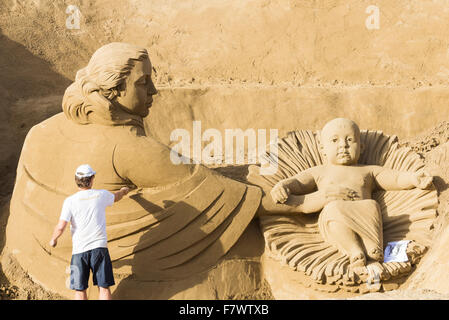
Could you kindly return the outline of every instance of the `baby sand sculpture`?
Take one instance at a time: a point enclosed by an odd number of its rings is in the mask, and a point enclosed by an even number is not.
[[[70,234],[61,238],[57,248],[51,250],[46,246],[54,224],[58,221],[64,198],[76,192],[73,182],[73,172],[80,163],[89,163],[98,170],[94,188],[115,191],[126,185],[133,189],[125,199],[107,211],[107,224],[108,244],[118,284],[126,275],[132,274],[133,279],[139,281],[180,279],[210,268],[232,247],[254,216],[260,203],[261,189],[228,179],[201,165],[175,165],[170,162],[170,148],[146,135],[142,118],[148,115],[156,90],[151,79],[152,67],[146,50],[129,44],[112,43],[97,49],[86,67],[78,71],[75,82],[67,88],[63,100],[63,113],[58,114],[33,127],[27,135],[20,158],[7,229],[7,246],[24,269],[36,280],[52,290],[62,292],[65,284],[71,251]]]
[[[355,293],[366,282],[376,284],[376,290],[381,290],[381,283],[398,282],[397,278],[409,273],[430,244],[430,231],[438,202],[436,190],[432,186],[432,177],[423,170],[424,165],[420,158],[408,148],[399,148],[396,137],[388,137],[380,132],[360,131],[357,125],[351,120],[339,118],[328,122],[320,132],[300,131],[292,132],[279,143],[279,170],[274,176],[263,176],[259,174],[259,167],[251,166],[247,181],[261,186],[265,192],[260,211],[260,219],[266,241],[266,247],[273,257],[283,261],[295,270],[301,271],[314,280],[314,287],[321,290],[334,291],[341,287]],[[389,241],[411,240],[407,248],[408,262],[383,262],[383,250]],[[276,161],[276,157],[266,154],[267,163]],[[383,289],[392,288],[384,284]]]

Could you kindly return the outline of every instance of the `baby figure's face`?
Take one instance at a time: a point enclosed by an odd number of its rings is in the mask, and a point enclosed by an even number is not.
[[[361,145],[360,142],[360,131],[357,125],[351,120],[341,118],[337,118],[327,123],[323,128],[321,132],[321,150],[326,159],[328,164],[341,165],[352,165],[357,164],[360,156]]]

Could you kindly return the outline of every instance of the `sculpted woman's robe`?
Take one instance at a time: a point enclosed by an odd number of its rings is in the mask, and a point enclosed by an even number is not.
[[[108,209],[106,213],[108,244],[115,272],[132,273],[138,280],[155,280],[184,278],[213,266],[235,243],[254,216],[260,202],[261,194],[259,189],[226,178],[200,165],[174,165],[170,160],[170,149],[145,135],[142,128],[135,125],[103,125],[95,124],[81,125],[69,120],[61,113],[33,127],[28,134],[24,144],[17,171],[17,177],[12,199],[7,231],[7,245],[14,254],[23,268],[37,281],[56,287],[64,276],[59,269],[62,261],[68,267],[71,254],[70,232],[66,232],[60,239],[56,248],[49,248],[47,244],[58,220],[64,199],[77,191],[74,176],[76,167],[84,163],[90,164],[97,172],[93,188],[113,191],[125,186],[135,187],[128,196]]]

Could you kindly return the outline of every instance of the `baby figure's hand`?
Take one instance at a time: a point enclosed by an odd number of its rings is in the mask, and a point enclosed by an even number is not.
[[[273,187],[270,193],[272,198],[275,203],[285,203],[287,200],[290,194],[291,193],[289,188],[285,186],[284,185],[282,181],[280,181]]]
[[[413,175],[412,179],[414,187],[421,189],[428,189],[432,185],[433,177],[432,175],[431,175],[427,172],[423,170],[413,173]]]

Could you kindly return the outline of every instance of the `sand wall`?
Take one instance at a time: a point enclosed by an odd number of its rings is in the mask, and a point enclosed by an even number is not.
[[[113,41],[127,41],[148,47],[154,67],[154,76],[157,87],[162,89],[152,112],[154,131],[166,143],[169,139],[168,128],[191,127],[191,118],[204,121],[204,125],[218,128],[278,128],[281,132],[299,127],[317,129],[328,119],[337,116],[351,117],[359,122],[361,127],[381,130],[404,137],[410,137],[448,118],[449,108],[446,104],[449,68],[447,30],[449,26],[449,12],[444,1],[351,1],[329,0],[306,1],[302,0],[226,1],[145,1],[141,0],[111,1],[101,0],[95,1],[77,0],[63,1],[31,0],[27,1],[5,0],[0,5],[0,29],[5,36],[23,46],[37,57],[48,62],[52,71],[72,80],[77,70],[86,64],[90,56],[100,45]],[[80,29],[67,29],[67,23],[73,23],[67,10],[68,5],[77,5],[80,15]],[[365,11],[371,4],[379,8],[379,29],[367,29],[366,22],[373,13]],[[64,93],[61,86],[50,83],[58,95]]]
[[[257,86],[252,87],[218,86],[220,87],[160,89],[160,96],[155,98],[155,102],[147,121],[151,133],[165,143],[170,144],[170,133],[177,128],[184,128],[192,133],[192,121],[200,120],[203,131],[209,128],[218,128],[222,133],[226,129],[240,128],[244,130],[249,129],[278,129],[281,137],[288,131],[300,128],[318,130],[328,121],[336,117],[348,117],[356,121],[361,128],[381,130],[390,135],[395,134],[402,138],[410,138],[434,126],[439,122],[449,118],[449,107],[445,107],[449,100],[449,90],[442,88],[424,88],[411,91],[405,88],[389,87],[366,87],[360,88]]]
[[[4,0],[0,6],[2,19],[0,25],[5,35],[25,45],[29,50],[54,64],[56,70],[71,79],[75,71],[86,62],[92,52],[102,44],[112,41],[127,41],[148,47],[156,69],[159,83],[184,84],[191,82],[202,84],[217,84],[226,82],[300,85],[339,84],[345,86],[361,85],[413,87],[448,84],[449,62],[447,58],[449,15],[446,1],[416,0],[378,0],[374,1],[320,0],[245,0],[170,1],[142,0],[110,1],[65,0]],[[68,5],[77,5],[80,12],[80,29],[66,29],[66,21],[70,15],[65,12]],[[379,10],[379,29],[368,29],[365,22],[371,14],[365,12],[370,5],[376,5]]]

